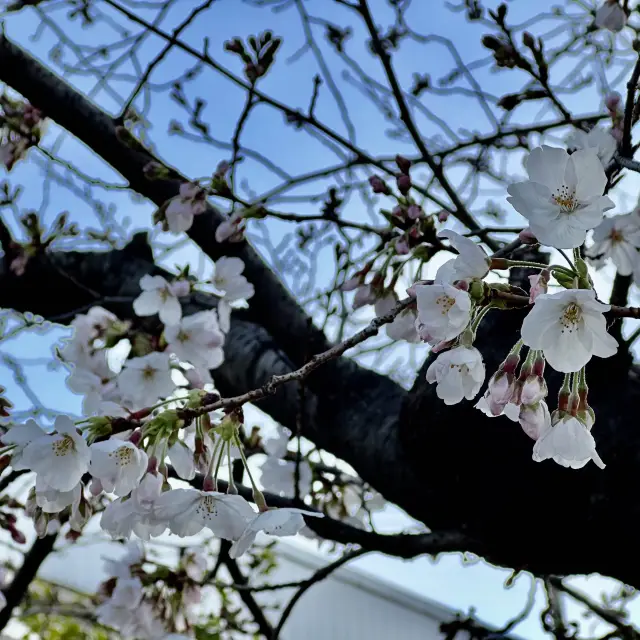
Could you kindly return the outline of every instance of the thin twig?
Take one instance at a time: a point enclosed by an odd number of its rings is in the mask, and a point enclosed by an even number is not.
[[[342,557],[319,570],[308,579],[302,582],[299,589],[293,596],[286,606],[272,635],[270,640],[278,640],[283,627],[290,615],[295,605],[306,591],[315,584],[323,580],[336,570],[348,562],[369,552],[364,549],[359,549],[344,554]]]

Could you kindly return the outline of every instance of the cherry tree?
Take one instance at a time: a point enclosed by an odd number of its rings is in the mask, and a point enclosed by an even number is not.
[[[640,308],[632,306],[640,280],[640,219],[634,127],[640,117],[640,7],[628,0],[550,4],[463,0],[431,10],[416,0],[201,0],[13,0],[4,2],[4,27],[0,39],[2,205],[0,210],[2,341],[0,525],[12,551],[0,583],[0,630],[15,619],[48,638],[57,624],[82,638],[278,637],[300,597],[334,570],[364,553],[379,552],[405,559],[455,553],[532,577],[532,589],[523,609],[498,630],[465,616],[442,624],[443,637],[507,635],[530,614],[539,582],[546,590],[542,628],[557,638],[598,635],[565,615],[561,600],[568,597],[604,629],[602,637],[638,638],[625,609],[640,583],[634,562],[637,459],[635,425],[640,389],[634,355]],[[124,557],[103,560],[109,577],[97,595],[73,593],[38,576],[41,565],[58,548],[95,537],[123,542]],[[339,551],[339,558],[297,585],[269,583],[275,539],[301,533]],[[620,587],[600,602],[575,588],[568,577],[594,573],[615,579]],[[406,512],[406,528],[380,534],[376,514],[391,504]],[[277,617],[268,615],[260,593],[297,587]],[[153,554],[159,537],[174,544],[172,562]],[[199,606],[214,592],[215,613]],[[50,393],[62,379],[68,393]]]

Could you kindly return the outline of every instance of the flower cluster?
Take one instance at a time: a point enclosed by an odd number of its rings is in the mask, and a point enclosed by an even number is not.
[[[0,164],[10,171],[17,162],[24,157],[28,149],[38,143],[43,133],[44,123],[42,112],[29,103],[13,100],[3,94],[0,98],[0,107],[2,111],[0,118]]]
[[[603,468],[591,431],[596,416],[587,399],[588,391],[585,367],[593,357],[608,358],[617,353],[618,343],[608,332],[605,316],[612,308],[597,298],[585,259],[598,268],[610,260],[621,275],[633,275],[640,283],[640,212],[604,217],[615,205],[606,194],[608,167],[616,150],[616,135],[596,127],[589,132],[577,131],[567,141],[570,151],[545,145],[532,150],[524,164],[529,179],[509,185],[507,201],[528,220],[529,227],[521,233],[521,241],[574,252],[568,265],[537,263],[488,255],[473,239],[444,228],[436,237],[457,254],[438,269],[433,280],[417,280],[407,291],[411,299],[399,304],[395,291],[398,269],[388,257],[379,270],[373,260],[343,285],[343,290],[355,290],[354,307],[372,304],[378,316],[397,313],[387,329],[388,337],[428,343],[436,356],[426,371],[427,382],[435,385],[435,393],[448,406],[478,397],[487,377],[482,354],[474,345],[479,325],[490,310],[533,305],[522,325],[520,338],[490,380],[476,407],[490,417],[504,415],[517,422],[534,441],[533,460],[551,459],[564,466],[578,469],[591,460]],[[527,297],[519,287],[485,280],[489,272],[525,267],[538,272],[529,277],[531,287]],[[565,375],[556,410],[549,411],[544,373],[546,364]],[[388,196],[391,190],[378,179],[371,180],[374,191]],[[617,101],[610,99],[608,107],[612,113],[617,110]],[[593,231],[593,242],[582,251],[589,233]],[[388,282],[386,270],[391,266],[394,275]],[[422,257],[422,247],[412,257]]]
[[[243,275],[244,265],[240,258],[219,258],[212,279],[204,284],[217,294],[219,308],[184,316],[181,301],[187,298],[195,284],[186,276],[170,282],[160,275],[144,275],[140,281],[141,292],[132,305],[141,320],[155,315],[165,327],[158,333],[121,320],[103,308],[95,307],[73,319],[73,336],[58,353],[72,369],[68,381],[69,387],[82,395],[85,419],[75,423],[67,416],[57,416],[51,431],[45,432],[34,420],[12,425],[2,437],[3,448],[14,470],[30,470],[37,476],[26,508],[41,536],[58,526],[58,514],[68,513],[71,529],[80,532],[107,493],[115,498],[102,510],[101,527],[114,538],[127,539],[133,534],[145,541],[169,531],[181,537],[194,535],[207,528],[220,538],[232,541],[231,556],[244,554],[260,531],[277,536],[294,535],[306,525],[302,516],[319,517],[319,512],[296,509],[270,509],[246,467],[253,489],[253,499],[257,510],[237,491],[231,471],[233,459],[245,460],[241,435],[242,410],[222,412],[206,408],[219,399],[212,386],[209,370],[217,368],[224,360],[223,346],[232,306],[251,297],[255,290]],[[132,606],[141,620],[139,600],[117,587],[106,609],[110,611]],[[170,483],[168,463],[181,480],[193,481],[198,471],[203,475],[201,489],[176,488]],[[262,470],[274,485],[285,480],[277,467],[282,462],[293,477],[289,463],[278,457],[275,465]],[[218,473],[225,463],[229,471],[228,493],[218,491]],[[306,462],[300,466],[301,483],[310,484],[310,468]]]
[[[128,543],[124,556],[118,560],[105,558],[105,569],[111,577],[101,585],[100,592],[102,599],[96,610],[98,622],[119,632],[121,637],[145,640],[189,640],[194,637],[187,634],[192,616],[192,607],[200,602],[201,585],[206,575],[207,559],[199,549],[187,550],[182,559],[181,565],[174,574],[171,588],[157,589],[153,563],[145,558],[143,546],[136,542]]]

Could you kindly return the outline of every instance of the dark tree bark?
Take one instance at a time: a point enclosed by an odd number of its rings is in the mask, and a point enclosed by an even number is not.
[[[640,388],[628,354],[622,350],[618,357],[592,361],[587,371],[598,419],[593,430],[607,468],[602,472],[592,464],[579,471],[566,470],[550,462],[538,464],[531,461],[532,443],[519,427],[505,418],[486,419],[469,402],[447,408],[424,379],[424,367],[408,395],[397,384],[342,357],[317,370],[308,380],[306,435],[320,447],[342,458],[385,496],[436,531],[456,531],[467,539],[466,549],[482,553],[489,562],[542,574],[603,573],[640,588],[640,574],[630,556],[637,544],[634,524],[640,505],[635,489],[639,450],[635,408],[640,400]],[[304,356],[322,351],[328,344],[276,277],[249,245],[217,245],[213,232],[222,217],[213,210],[197,218],[189,236],[213,259],[231,251],[247,263],[247,276],[257,289],[248,313],[235,314],[225,350],[226,363],[213,373],[217,384],[224,395],[237,394],[265,383],[272,374],[285,372],[304,363]],[[32,311],[48,318],[71,318],[70,312],[93,302],[111,308],[122,317],[132,317],[130,303],[102,303],[87,293],[86,286],[104,297],[121,296],[135,298],[140,276],[155,269],[149,249],[139,236],[125,250],[102,253],[51,253],[32,262],[24,276],[17,278],[4,266],[0,272],[1,304],[6,307]],[[126,178],[131,188],[159,204],[176,194],[181,180],[147,182],[141,169],[152,157],[144,150],[127,147],[118,140],[113,120],[10,41],[0,35],[0,77],[36,105],[45,106],[46,114],[89,146]],[[517,339],[523,312],[490,314],[478,341],[490,375]],[[283,424],[293,425],[297,411],[298,393],[293,385],[262,401],[261,407]],[[193,297],[193,311],[212,304],[206,295]],[[552,408],[558,378],[550,375]],[[442,550],[464,549],[460,546],[443,545]]]

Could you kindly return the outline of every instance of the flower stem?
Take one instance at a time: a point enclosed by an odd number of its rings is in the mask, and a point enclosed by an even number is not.
[[[263,494],[258,488],[254,480],[252,475],[245,455],[243,450],[243,446],[236,432],[234,439],[239,450],[243,464],[247,472],[253,490],[254,496],[257,499],[256,504],[260,507],[259,501],[261,497],[263,505],[266,505]]]

